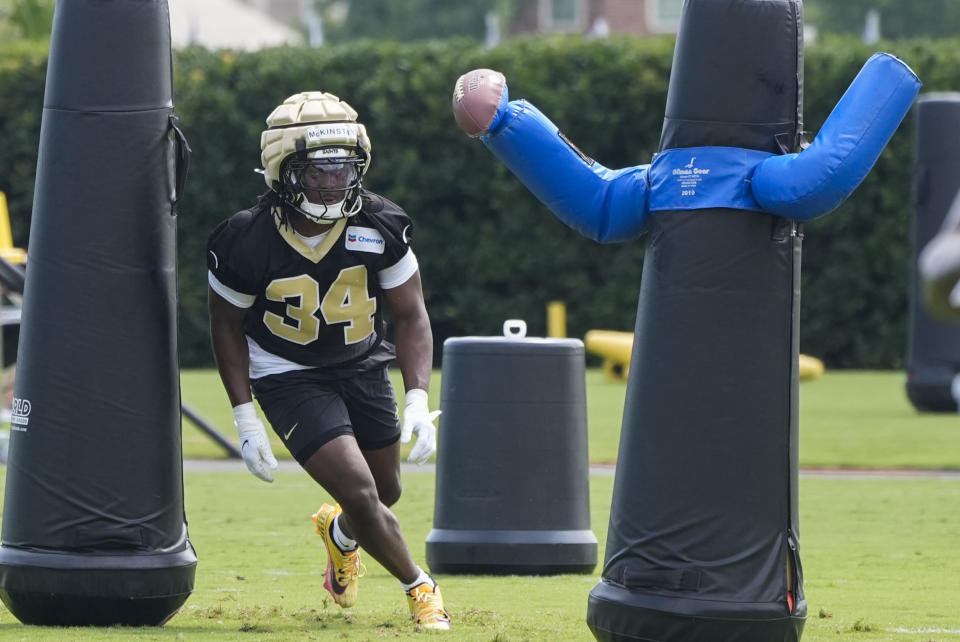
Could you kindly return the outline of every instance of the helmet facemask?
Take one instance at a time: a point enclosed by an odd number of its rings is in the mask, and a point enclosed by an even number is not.
[[[281,163],[279,192],[282,200],[312,221],[320,223],[330,222],[356,215],[361,209],[360,195],[362,184],[362,177],[366,161],[361,150],[338,147],[323,147],[291,154]]]
[[[357,111],[333,94],[322,92],[301,92],[288,98],[267,117],[268,129],[261,133],[261,161],[265,183],[279,196],[279,200],[311,220],[323,223],[339,220],[357,214],[361,208],[361,178],[370,166],[372,155],[371,143],[364,126],[357,121]]]

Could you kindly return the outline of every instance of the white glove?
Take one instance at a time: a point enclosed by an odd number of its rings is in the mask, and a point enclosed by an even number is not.
[[[413,433],[417,433],[417,440],[408,457],[408,461],[416,462],[419,466],[426,462],[436,451],[436,428],[432,422],[441,414],[440,410],[429,412],[427,392],[421,389],[412,389],[407,392],[401,432],[401,443],[408,443]]]
[[[233,408],[235,421],[241,445],[241,453],[248,470],[257,477],[267,482],[274,482],[273,478],[269,471],[276,470],[278,465],[271,448],[264,425],[257,415],[253,402],[247,402]]]

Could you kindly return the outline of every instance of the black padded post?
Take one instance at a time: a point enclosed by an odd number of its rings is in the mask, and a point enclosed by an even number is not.
[[[434,522],[426,541],[427,562],[433,573],[522,574],[591,573],[597,563],[597,541],[590,528],[584,353],[583,343],[575,339],[540,339],[509,336],[448,338],[444,343],[440,425]]]
[[[642,279],[602,579],[589,594],[587,623],[598,640],[785,642],[799,640],[806,615],[798,552],[797,481],[797,380],[801,234],[796,223],[761,212],[721,209],[652,212]],[[742,147],[776,153],[796,151],[801,124],[802,86],[802,6],[798,0],[685,0],[670,79],[661,150],[700,146]]]
[[[173,126],[170,33],[166,0],[73,0],[57,3],[51,42],[25,288],[0,549],[0,599],[24,623],[46,625],[161,625],[178,610],[192,591],[197,558],[187,536],[183,499],[179,382],[177,357],[174,205],[185,171],[186,145]]]
[[[938,232],[960,189],[960,92],[928,93],[918,98],[915,108],[916,122],[914,184],[914,205],[909,322],[908,360],[906,384],[907,396],[917,410],[932,412],[956,412],[959,406],[951,393],[951,383],[960,371],[960,324],[934,318],[924,305],[920,276],[916,268],[918,254]]]

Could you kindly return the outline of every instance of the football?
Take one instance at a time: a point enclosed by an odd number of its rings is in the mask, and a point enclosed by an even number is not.
[[[506,89],[506,81],[504,75],[499,72],[488,69],[475,69],[460,76],[455,83],[452,100],[452,105],[455,119],[459,127],[472,138],[488,133]]]

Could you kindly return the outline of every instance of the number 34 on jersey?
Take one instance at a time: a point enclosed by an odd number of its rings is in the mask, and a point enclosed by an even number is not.
[[[343,324],[344,344],[348,345],[363,341],[375,331],[374,319],[377,309],[377,300],[369,296],[367,271],[365,265],[356,265],[342,269],[336,279],[322,295],[317,281],[308,275],[277,279],[266,286],[265,295],[268,300],[285,303],[285,317],[270,311],[264,313],[264,324],[272,333],[281,338],[302,345],[311,343],[319,338],[320,326],[318,311],[327,325]]]

